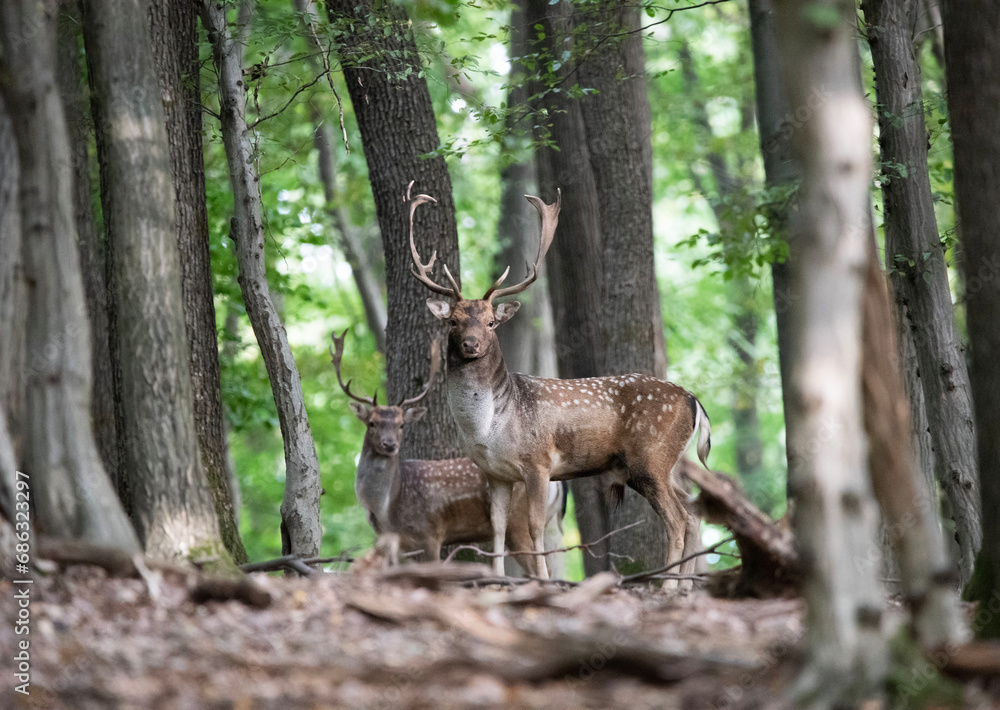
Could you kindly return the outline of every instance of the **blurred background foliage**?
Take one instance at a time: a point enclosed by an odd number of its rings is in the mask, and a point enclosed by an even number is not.
[[[753,67],[746,4],[729,2],[675,14],[665,23],[666,11],[693,3],[648,6],[650,29],[644,34],[654,157],[654,220],[656,255],[669,362],[669,378],[696,393],[712,418],[712,467],[736,472],[733,408],[742,363],[734,346],[736,313],[749,305],[734,292],[735,281],[749,285],[750,306],[759,316],[759,329],[751,350],[759,388],[756,399],[763,450],[757,480],[743,481],[755,502],[774,517],[784,514],[785,450],[782,404],[769,264],[784,251],[767,232],[767,203],[789,197],[766,191],[753,110]],[[322,472],[323,555],[367,548],[374,538],[352,489],[364,431],[336,383],[328,351],[330,330],[349,329],[343,370],[366,395],[383,386],[384,362],[366,325],[362,305],[326,209],[313,146],[311,105],[339,132],[339,107],[325,79],[317,80],[306,57],[314,52],[301,35],[299,20],[291,2],[258,2],[247,47],[249,114],[270,117],[254,128],[268,241],[268,271],[299,367]],[[412,20],[436,112],[441,143],[453,180],[462,258],[462,282],[480,292],[493,278],[509,63],[507,40],[510,5],[502,0],[415,0],[403,2]],[[218,123],[206,115],[204,134],[213,270],[230,450],[241,491],[241,533],[251,560],[280,556],[279,509],[283,488],[282,442],[265,370],[241,300],[229,230],[232,198]],[[339,202],[362,237],[375,269],[383,269],[380,240],[361,142],[341,76],[334,65],[333,80],[342,102],[349,154],[342,140],[336,146]],[[940,72],[931,70],[924,77],[931,154],[930,167],[941,230],[954,250],[951,157]],[[735,228],[721,235],[711,201],[718,197],[708,161],[710,152],[724,157],[749,199],[724,205]],[[202,88],[206,111],[215,111],[213,66],[204,41]],[[681,55],[689,51],[698,83],[685,82]],[[565,526],[567,544],[579,542],[571,503]],[[583,578],[579,552],[570,557],[570,578]],[[724,537],[721,530],[705,525],[704,540],[708,545]],[[535,117],[528,113],[518,125],[530,134]],[[699,125],[698,104],[707,115],[710,135]],[[729,566],[731,558],[713,556],[713,564]],[[880,193],[873,191],[876,216],[880,215]],[[872,72],[865,65],[870,97]]]

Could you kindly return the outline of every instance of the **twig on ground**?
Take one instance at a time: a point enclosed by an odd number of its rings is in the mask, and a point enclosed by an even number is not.
[[[664,573],[679,566],[684,563],[700,556],[715,553],[716,549],[724,544],[731,542],[736,538],[734,536],[730,536],[701,551],[686,556],[677,561],[663,567],[630,575],[624,576],[620,579],[620,584],[625,584],[650,578]]]
[[[245,573],[278,571],[284,569],[291,569],[307,577],[315,571],[308,566],[313,565],[341,562],[350,563],[355,559],[346,552],[339,555],[331,557],[323,557],[301,558],[295,555],[287,555],[274,559],[253,563],[244,564],[239,568]]]
[[[521,555],[542,556],[579,549],[583,549],[596,558],[598,556],[589,549],[592,545],[596,545],[611,536],[646,522],[643,519],[612,531],[591,542],[540,552],[534,551],[521,551],[487,552],[474,545],[460,545],[454,548],[444,561],[449,563],[458,551],[469,550],[488,558],[507,557]]]

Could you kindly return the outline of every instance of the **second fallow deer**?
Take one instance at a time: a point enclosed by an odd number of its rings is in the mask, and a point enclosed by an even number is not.
[[[665,524],[668,564],[682,558],[687,532],[698,529],[678,488],[675,466],[696,438],[699,458],[704,462],[710,448],[710,424],[705,410],[693,394],[674,384],[641,373],[571,380],[548,379],[508,372],[494,329],[515,315],[519,302],[493,303],[495,299],[520,293],[532,284],[555,233],[562,197],[549,206],[537,197],[525,196],[541,216],[542,227],[538,255],[524,282],[502,289],[509,267],[481,299],[467,300],[445,264],[444,271],[450,286],[442,286],[430,278],[437,252],[424,265],[414,243],[413,214],[419,205],[437,200],[420,194],[410,202],[410,241],[414,276],[430,290],[448,300],[432,298],[426,303],[433,314],[450,325],[447,353],[447,397],[467,454],[485,473],[490,482],[494,545],[498,550],[505,540],[505,526],[514,484],[524,483],[528,500],[529,530],[535,550],[542,550],[547,486],[552,482],[610,472],[613,493],[621,495],[626,484],[645,497]],[[502,567],[495,563],[495,572],[502,574]]]
[[[429,391],[440,371],[440,346],[435,342],[432,347],[431,373],[421,393],[396,405],[379,405],[376,397],[359,397],[350,391],[350,382],[344,383],[340,375],[346,331],[340,336],[332,335],[331,356],[340,386],[349,397],[351,410],[367,426],[355,483],[356,497],[366,511],[369,523],[378,535],[389,533],[398,535],[402,552],[422,550],[424,560],[439,561],[442,545],[482,543],[492,541],[488,483],[483,473],[470,459],[428,460],[401,460],[399,453],[403,427],[422,419],[427,408],[415,406]],[[516,551],[534,550],[528,526],[524,487],[515,490],[506,538],[510,549]],[[560,484],[552,484],[547,506],[546,521],[549,533],[560,529],[564,495]],[[538,556],[514,555],[517,561],[531,576],[539,572]]]

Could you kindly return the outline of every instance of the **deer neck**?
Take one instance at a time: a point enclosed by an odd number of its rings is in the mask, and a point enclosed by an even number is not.
[[[388,456],[378,453],[366,440],[360,457],[355,484],[355,491],[357,499],[375,521],[381,533],[389,530],[390,512],[401,491],[401,484],[399,472],[400,464],[399,454]]]
[[[516,385],[508,370],[498,343],[494,343],[484,356],[470,361],[449,351],[448,388],[448,400],[454,418],[466,440],[481,441],[505,421],[509,413],[516,394]]]

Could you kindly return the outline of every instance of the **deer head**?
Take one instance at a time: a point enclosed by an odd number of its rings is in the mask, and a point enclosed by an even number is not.
[[[520,305],[517,301],[493,305],[493,300],[523,292],[536,280],[539,267],[553,239],[561,206],[561,191],[557,191],[557,201],[548,206],[538,197],[525,195],[526,199],[536,208],[542,222],[538,253],[534,264],[527,264],[527,276],[521,283],[506,287],[500,287],[510,272],[509,266],[480,299],[470,300],[464,298],[456,281],[444,263],[444,272],[450,286],[442,286],[433,281],[430,275],[437,257],[435,250],[426,264],[422,263],[415,245],[413,229],[413,215],[419,205],[437,200],[423,193],[410,200],[411,181],[406,197],[410,202],[410,243],[413,262],[411,269],[412,274],[431,291],[455,301],[430,298],[426,304],[435,317],[450,324],[449,353],[468,360],[480,358],[496,345],[495,328],[515,315]]]
[[[341,376],[341,363],[344,350],[345,331],[338,337],[335,332],[330,334],[334,345],[330,350],[339,385],[352,401],[348,403],[356,417],[366,425],[365,445],[383,456],[395,456],[399,452],[403,426],[418,421],[427,413],[426,407],[411,406],[423,399],[430,390],[441,371],[441,352],[440,343],[436,340],[431,341],[431,362],[430,375],[421,392],[413,398],[403,399],[396,405],[377,405],[377,389],[374,397],[359,397],[350,391],[350,380],[345,385]]]

